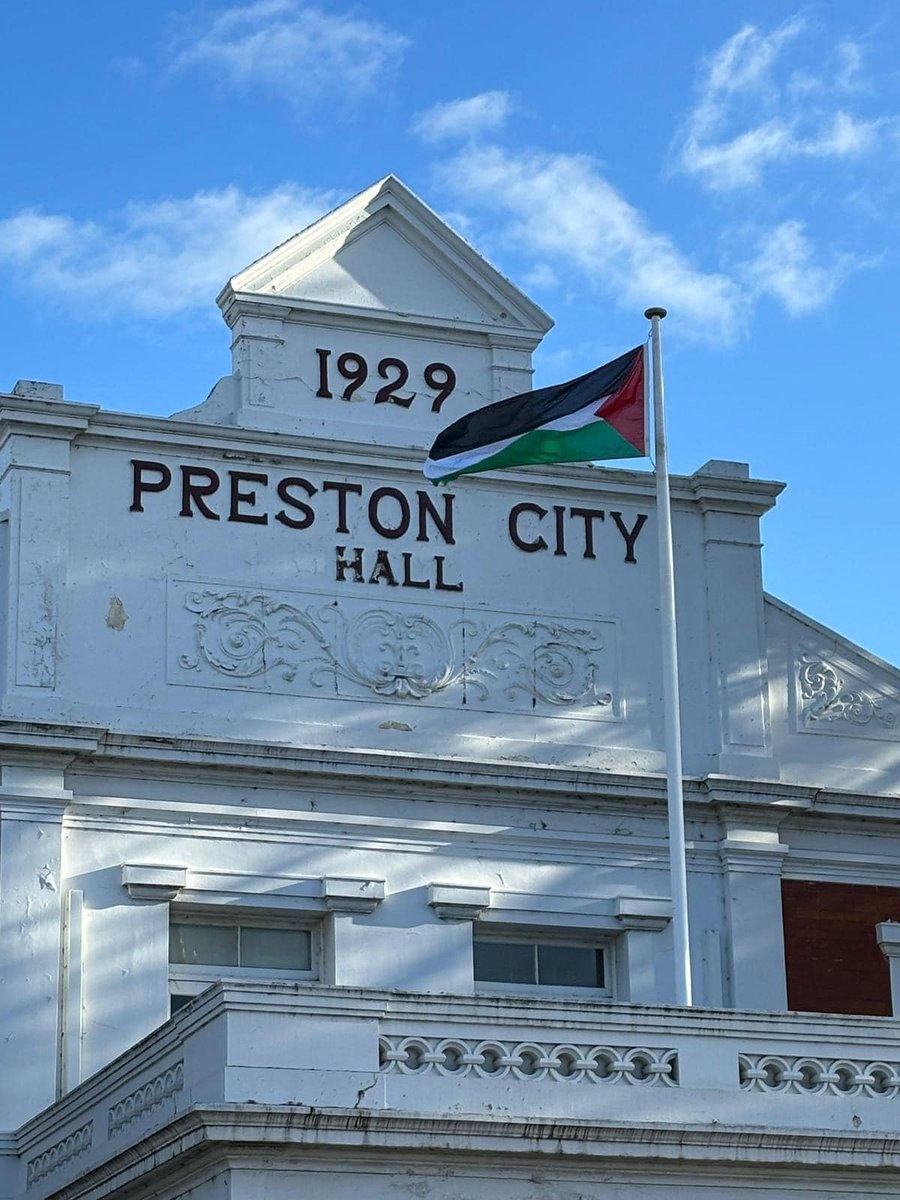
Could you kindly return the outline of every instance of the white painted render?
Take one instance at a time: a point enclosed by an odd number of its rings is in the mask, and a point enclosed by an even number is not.
[[[551,321],[390,176],[233,278],[218,299],[233,335],[234,369],[199,406],[168,419],[129,416],[67,401],[57,386],[24,382],[0,399],[0,1132],[0,1197],[289,1196],[305,1185],[324,1196],[533,1197],[783,1196],[896,1195],[900,1053],[895,1020],[786,1014],[780,891],[782,877],[898,885],[898,671],[763,593],[759,529],[783,485],[752,479],[745,464],[714,462],[673,483],[695,1011],[674,1008],[662,726],[654,488],[648,473],[583,466],[508,471],[431,489],[420,469],[436,432],[465,411],[529,387],[531,353]],[[316,981],[227,980],[169,1021],[169,916],[186,911],[285,914],[315,931]],[[475,931],[594,937],[609,946],[611,1001],[482,995],[472,978]],[[386,358],[408,366],[410,405],[374,401]],[[348,401],[339,398],[339,356],[365,357],[369,376]],[[451,365],[458,383],[436,414],[428,364]],[[182,470],[211,489],[185,506]],[[772,1085],[765,1065],[776,1059],[788,1082]],[[325,361],[332,397],[317,396]],[[809,1085],[806,1062],[828,1080]]]

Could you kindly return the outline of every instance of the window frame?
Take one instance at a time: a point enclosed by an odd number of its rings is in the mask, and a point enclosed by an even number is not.
[[[614,938],[569,928],[537,929],[498,924],[480,929],[477,924],[473,927],[472,950],[472,974],[476,994],[592,1000],[613,1000],[615,996],[614,986],[616,962]],[[474,947],[476,943],[521,943],[536,947],[544,945],[596,950],[601,952],[604,983],[602,987],[532,983],[520,983],[481,980],[475,976]]]
[[[247,967],[210,964],[191,965],[168,961],[168,988],[170,996],[196,996],[220,980],[275,980],[291,982],[321,982],[323,967],[323,948],[322,921],[312,915],[276,909],[252,909],[241,906],[170,905],[169,930],[176,924],[195,924],[227,926],[251,926],[268,929],[287,929],[308,932],[310,936],[310,968],[306,970],[270,967]]]

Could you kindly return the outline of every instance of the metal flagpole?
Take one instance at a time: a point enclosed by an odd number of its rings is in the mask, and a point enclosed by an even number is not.
[[[688,1006],[692,1004],[692,982],[689,934],[680,711],[676,629],[673,549],[660,333],[660,320],[666,316],[665,308],[651,306],[644,313],[651,323],[651,333],[660,587],[660,607],[663,659],[663,676],[670,869],[673,904],[673,931],[675,947],[676,1003]]]

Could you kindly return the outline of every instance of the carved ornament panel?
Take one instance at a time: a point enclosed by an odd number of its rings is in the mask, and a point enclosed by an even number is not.
[[[394,700],[445,707],[469,706],[487,711],[526,711],[615,720],[621,717],[616,623],[610,620],[589,620],[398,603],[388,607],[348,598],[339,603],[322,595],[175,581],[169,587],[168,681],[173,684],[364,700]]]
[[[816,649],[802,648],[796,666],[798,728],[802,731],[849,735],[859,737],[897,739],[900,723],[900,697],[858,678],[834,657]]]

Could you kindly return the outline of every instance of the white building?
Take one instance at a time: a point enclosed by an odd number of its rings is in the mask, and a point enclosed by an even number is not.
[[[895,669],[762,592],[759,526],[783,485],[752,479],[744,464],[714,462],[673,481],[696,1009],[673,1007],[653,478],[630,470],[561,467],[479,476],[438,491],[423,482],[420,463],[436,432],[469,409],[529,388],[531,354],[552,322],[396,180],[389,177],[235,276],[218,299],[233,336],[234,369],[199,406],[167,419],[127,415],[67,401],[56,386],[23,382],[2,399],[0,726],[0,1197],[279,1199],[297,1196],[514,1200],[894,1196],[900,1184],[900,1047],[889,982],[900,914],[900,682]]]

